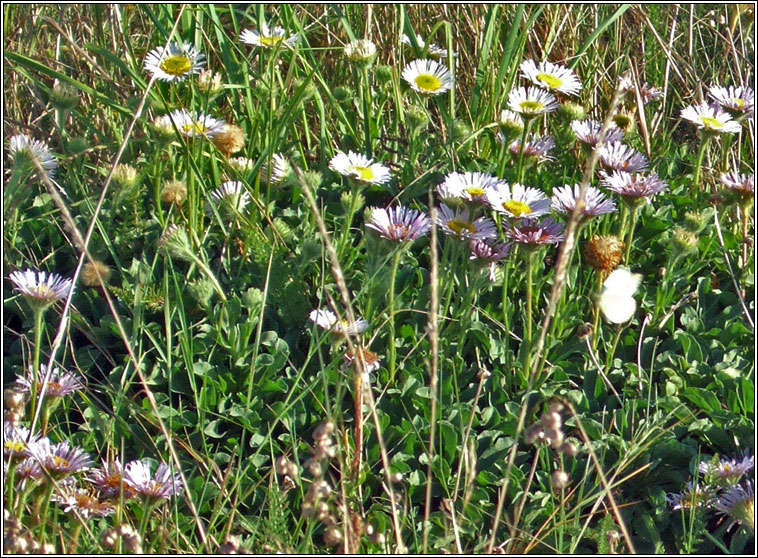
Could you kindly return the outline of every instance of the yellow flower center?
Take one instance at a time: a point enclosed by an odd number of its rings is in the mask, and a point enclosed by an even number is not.
[[[550,74],[545,73],[541,73],[536,76],[536,80],[545,85],[550,89],[556,89],[563,85],[562,80],[555,76]]]
[[[464,231],[472,234],[476,233],[476,227],[470,222],[460,219],[452,219],[446,224],[454,233],[459,234]]]
[[[433,75],[427,74],[422,74],[413,79],[418,88],[424,92],[436,92],[441,88],[442,84],[440,79]]]
[[[708,128],[713,129],[721,129],[724,124],[715,118],[707,116],[702,116],[701,114],[700,118],[701,122]]]
[[[374,180],[375,176],[371,168],[363,166],[351,165],[348,170],[356,179],[364,181],[369,181]]]
[[[23,442],[19,441],[7,441],[4,445],[5,452],[21,453],[26,450],[26,446]]]
[[[504,209],[505,209],[513,215],[517,217],[530,213],[532,211],[530,206],[523,202],[515,200],[508,200],[502,204]]]
[[[406,237],[410,229],[407,226],[398,224],[390,224],[388,228],[389,236],[393,238],[401,239]]]
[[[463,190],[472,198],[480,197],[485,194],[485,190],[483,188],[477,187],[470,187]]]
[[[197,122],[190,122],[192,123],[187,123],[182,126],[182,129],[185,134],[203,135],[206,133],[207,129],[203,123]]]
[[[62,457],[58,456],[53,456],[53,460],[55,468],[63,469],[67,468],[70,466],[70,462],[66,459]]]
[[[745,104],[745,100],[741,98],[732,98],[731,101],[738,109],[743,109]]]
[[[272,47],[281,43],[284,38],[283,36],[260,36],[259,40],[262,45],[266,47]]]
[[[544,105],[540,102],[531,100],[521,101],[520,106],[522,112],[529,113],[535,113],[544,109]]]
[[[166,73],[173,76],[181,76],[187,74],[191,68],[191,61],[186,56],[180,55],[176,55],[167,57],[161,61],[160,68]]]

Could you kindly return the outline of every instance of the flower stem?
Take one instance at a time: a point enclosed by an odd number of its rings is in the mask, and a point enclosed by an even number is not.
[[[37,391],[39,380],[40,358],[41,344],[43,328],[43,322],[44,308],[34,308],[34,337],[35,339],[33,351],[33,360],[32,381],[30,394],[31,398],[31,413],[30,417],[34,417],[36,412],[37,404]]]
[[[370,160],[372,157],[372,151],[370,111],[370,86],[369,88],[370,79],[368,70],[368,66],[363,68],[362,95],[364,118],[364,138],[366,155]]]
[[[636,204],[631,207],[631,214],[625,250],[623,262],[626,266],[628,263],[631,247],[634,237],[634,232],[638,215],[638,210],[639,206]]]
[[[711,137],[709,134],[703,134],[697,156],[693,181],[690,192],[690,196],[694,198],[699,190],[700,177],[702,164],[707,145]]]
[[[339,252],[341,253],[350,236],[350,229],[355,211],[356,213],[359,195],[359,187],[351,181],[351,196],[349,208],[345,219],[345,223],[342,238],[340,244]]]
[[[526,296],[526,313],[523,342],[524,348],[524,369],[525,377],[528,377],[530,366],[532,342],[532,294],[533,284],[534,250],[529,250],[527,254]]]
[[[399,265],[400,259],[404,250],[400,247],[394,254],[390,277],[389,306],[388,310],[389,314],[389,380],[390,384],[393,382],[396,370],[395,328],[394,317],[395,293],[395,285],[397,272]]]
[[[528,133],[535,118],[524,118],[524,128],[522,133],[521,142],[519,148],[519,155],[517,169],[517,183],[522,184],[523,182],[523,163],[525,147]]]

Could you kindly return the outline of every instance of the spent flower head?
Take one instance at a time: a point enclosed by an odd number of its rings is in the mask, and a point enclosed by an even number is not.
[[[64,507],[64,512],[71,512],[78,513],[82,518],[86,519],[93,516],[98,517],[105,517],[115,512],[115,506],[106,502],[101,502],[95,493],[91,488],[84,489],[71,484],[61,484],[57,492],[51,494],[51,501],[58,503]]]
[[[225,212],[234,215],[241,212],[249,205],[251,198],[250,194],[247,192],[243,183],[238,181],[227,181],[210,193],[211,201]]]
[[[549,135],[541,136],[534,134],[528,138],[523,150],[524,156],[527,160],[535,160],[538,162],[543,162],[549,160],[555,160],[555,158],[549,155],[550,150],[555,146],[555,141]],[[521,151],[521,143],[519,139],[514,139],[509,146],[509,151],[514,157],[518,157]]]
[[[536,85],[549,91],[557,91],[569,95],[577,95],[581,88],[581,83],[574,71],[564,66],[557,65],[547,61],[536,64],[533,60],[529,59],[521,63],[520,68],[523,77],[531,81]]]
[[[735,170],[729,173],[725,173],[720,176],[719,181],[722,184],[736,197],[738,202],[744,207],[748,206],[753,203],[755,194],[754,187],[754,173],[748,174],[741,174]]]
[[[293,173],[292,168],[288,160],[282,155],[278,153],[274,153],[262,163],[259,173],[260,177],[262,183],[272,186],[278,186],[285,182]]]
[[[199,72],[205,63],[205,55],[201,53],[191,44],[181,44],[174,41],[165,46],[160,46],[148,53],[145,58],[144,68],[159,80],[167,82],[177,82],[182,81],[191,75]]]
[[[53,177],[58,166],[57,161],[50,151],[46,143],[33,139],[25,134],[18,134],[11,137],[9,141],[9,153],[13,163],[14,169],[19,169],[29,172],[36,169],[35,160],[39,164],[49,177]]]
[[[421,35],[416,34],[416,42],[418,46],[422,50],[426,48],[428,55],[437,59],[446,59],[448,56],[448,50],[433,43],[431,43],[427,46]],[[412,46],[411,38],[404,34],[402,36],[402,43],[408,46]],[[458,57],[457,53],[453,52],[451,56]]]
[[[413,90],[422,95],[437,95],[445,92],[453,87],[453,79],[448,69],[442,64],[434,60],[428,59],[420,59],[413,61],[406,65],[402,72],[402,78],[410,85]]]
[[[673,510],[698,508],[707,506],[714,492],[709,487],[698,484],[693,485],[693,481],[688,481],[684,489],[681,493],[670,493],[665,496],[666,502],[671,505]]]
[[[369,66],[374,60],[377,54],[377,49],[375,43],[367,39],[357,39],[347,44],[344,49],[344,54],[349,61],[361,67]]]

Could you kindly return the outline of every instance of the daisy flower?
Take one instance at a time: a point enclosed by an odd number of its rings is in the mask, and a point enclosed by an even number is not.
[[[29,445],[28,449],[32,457],[38,461],[41,467],[47,471],[50,475],[57,479],[63,478],[75,473],[89,469],[92,463],[91,459],[84,451],[79,448],[71,446],[68,442],[63,442],[56,444],[52,444],[47,438],[42,438],[38,442]]]
[[[511,243],[497,244],[489,243],[478,239],[474,239],[469,243],[470,253],[469,259],[480,265],[489,267],[489,279],[494,282],[496,280],[495,271],[495,263],[505,258],[511,250]]]
[[[443,204],[438,210],[436,220],[438,225],[440,225],[445,233],[456,237],[460,239],[475,239],[482,240],[488,238],[495,238],[497,235],[495,223],[490,219],[482,217],[473,221],[467,210],[463,210],[454,211]]]
[[[109,461],[103,460],[100,468],[91,471],[86,479],[92,483],[97,490],[101,499],[119,498],[123,490],[124,499],[128,499],[134,497],[136,493],[133,488],[124,482],[124,470],[119,460]]]
[[[382,184],[388,182],[391,178],[389,169],[380,163],[375,163],[370,159],[361,154],[349,151],[348,155],[339,151],[329,162],[329,168],[340,174],[351,178],[363,184]]]
[[[182,493],[183,486],[180,474],[171,474],[171,469],[166,463],[161,463],[158,467],[153,477],[150,471],[151,467],[147,461],[142,460],[140,461],[132,461],[126,465],[123,478],[124,482],[139,494],[148,498],[159,499],[167,499],[174,495],[178,495]]]
[[[700,473],[719,483],[725,483],[730,485],[735,484],[749,471],[754,468],[754,456],[750,455],[746,455],[739,459],[733,459],[723,458],[717,463],[709,461],[701,462],[698,468]]]
[[[590,218],[616,211],[616,203],[611,199],[606,199],[602,192],[598,189],[592,186],[588,186],[581,209],[581,220],[584,221]],[[578,200],[581,189],[581,184],[574,184],[573,189],[570,185],[554,188],[551,200],[551,207],[553,211],[560,214],[569,215],[573,212]]]
[[[620,172],[616,171],[607,176],[601,181],[601,185],[619,195],[627,202],[636,202],[642,199],[648,199],[657,194],[668,190],[668,185],[654,173],[647,175],[639,173]]]
[[[524,148],[524,156],[527,158],[532,158],[539,162],[547,161],[556,159],[548,154],[551,149],[555,146],[555,142],[549,135],[543,136],[538,136],[535,134],[528,139]],[[513,156],[518,156],[521,151],[521,147],[520,140],[517,139],[512,141],[509,146],[509,150]]]
[[[513,219],[538,217],[550,212],[550,203],[545,194],[535,188],[527,187],[517,183],[510,186],[505,181],[500,181],[495,189],[488,192],[487,201],[494,210],[504,214],[508,217]]]
[[[576,120],[571,122],[571,128],[579,141],[589,147],[595,147],[600,138],[599,136],[603,126],[603,122],[591,120],[580,121]],[[604,139],[604,143],[611,143],[620,142],[624,137],[626,132],[622,129],[613,124],[607,131]]]
[[[22,426],[15,426],[7,422],[3,422],[3,429],[4,456],[8,459],[19,457],[29,457],[28,445],[35,443],[39,440],[39,435],[33,435],[29,440],[29,429]]]
[[[226,209],[230,209],[236,212],[240,212],[251,202],[251,197],[245,188],[243,183],[238,181],[227,181],[210,194],[211,199],[215,204],[220,205]]]
[[[448,54],[448,50],[432,43],[428,45],[427,51],[430,56],[439,59],[447,58]],[[416,37],[416,42],[419,48],[423,50],[427,46],[421,35],[417,34]],[[402,36],[402,43],[412,47],[411,39],[404,33]],[[458,57],[457,53],[453,52],[451,56]]]
[[[224,121],[199,112],[191,113],[183,109],[179,109],[172,112],[170,117],[174,124],[182,135],[186,137],[206,137],[211,138],[216,134],[222,131],[225,125]]]
[[[720,105],[722,109],[730,113],[735,119],[739,119],[752,116],[754,112],[754,90],[750,87],[735,87],[731,86],[727,88],[719,86],[712,86],[709,90],[709,96]]]
[[[61,504],[64,508],[64,512],[75,512],[85,519],[92,516],[103,517],[110,515],[115,512],[115,506],[106,502],[100,502],[93,490],[89,489],[84,489],[71,485],[65,485],[60,486],[59,491],[51,495],[51,501]]]
[[[366,226],[378,232],[383,238],[398,242],[410,242],[426,234],[430,228],[430,220],[426,215],[416,210],[400,206],[388,209],[374,208]]]
[[[736,485],[714,500],[713,505],[717,510],[723,514],[731,516],[735,522],[743,523],[753,532],[755,528],[755,519],[754,488],[752,480],[748,480],[744,486],[740,485]]]
[[[292,48],[298,40],[298,34],[287,36],[286,31],[281,27],[270,28],[264,21],[260,30],[243,30],[239,38],[245,43],[255,46],[267,48],[273,48],[280,46]]]
[[[542,221],[535,219],[524,219],[514,224],[510,225],[506,232],[507,236],[520,245],[535,248],[541,245],[548,244],[557,244],[563,241],[565,237],[564,228],[562,224],[555,221],[551,218],[547,218]]]
[[[513,90],[509,93],[508,105],[511,110],[519,114],[524,118],[533,118],[554,111],[558,108],[558,104],[553,95],[547,91],[534,87],[525,88],[521,87]]]
[[[25,272],[15,271],[10,274],[9,278],[15,285],[15,290],[23,295],[32,307],[43,309],[69,296],[74,284],[71,279],[65,279],[54,273],[49,275],[43,271],[26,270]]]
[[[623,171],[629,173],[642,171],[647,168],[648,160],[646,156],[638,152],[632,148],[619,142],[604,143],[598,151],[601,163],[608,169],[616,171]]]
[[[724,186],[739,197],[741,202],[752,202],[754,198],[754,173],[749,175],[743,174],[733,171],[733,172],[722,174],[719,180]]]
[[[658,88],[650,86],[646,81],[643,86],[639,89],[643,104],[647,104],[650,101],[663,97],[663,92]],[[635,88],[636,87],[630,73],[619,77],[619,89],[626,93],[634,92]]]
[[[54,367],[50,373],[46,386],[45,397],[59,398],[84,388],[84,386],[78,377],[74,373]],[[28,393],[32,391],[32,385],[35,375],[32,366],[30,366],[25,377],[16,378],[17,388],[21,393]],[[48,374],[48,370],[46,364],[40,364],[40,368],[37,376],[37,393],[40,393],[44,379]]]
[[[199,73],[205,63],[205,55],[201,53],[191,44],[183,45],[172,41],[167,47],[160,46],[148,53],[145,58],[144,69],[154,75],[156,79],[167,82],[177,82],[182,81],[190,75]]]
[[[692,481],[688,481],[682,493],[670,493],[665,496],[666,502],[671,505],[673,510],[684,509],[689,509],[695,507],[702,507],[706,505],[712,496],[712,492],[708,487],[699,485],[693,485]]]
[[[576,75],[574,71],[564,66],[560,66],[547,61],[543,61],[538,65],[531,59],[521,63],[520,67],[523,77],[531,81],[536,85],[550,91],[557,91],[569,95],[577,95],[581,88],[581,83]]]
[[[454,172],[448,174],[443,182],[437,186],[437,193],[447,204],[456,200],[462,200],[468,202],[481,202],[486,201],[486,197],[488,192],[496,187],[500,180],[497,178],[488,174],[480,172],[467,172],[462,173]]]
[[[339,320],[335,314],[327,309],[316,309],[311,312],[309,316],[310,320],[320,327],[333,333],[345,335],[356,335],[366,331],[369,325],[367,321],[361,318],[357,319],[352,323],[345,319]]]
[[[445,92],[452,88],[453,84],[453,79],[446,67],[436,61],[428,59],[413,60],[403,69],[402,74],[403,79],[410,85],[413,90],[422,95],[437,95]]]
[[[278,153],[273,153],[270,159],[265,160],[260,169],[259,173],[261,182],[274,186],[280,185],[288,176],[292,170],[289,161],[282,155]]]
[[[706,103],[696,105],[692,105],[685,108],[681,111],[681,117],[690,121],[697,125],[698,129],[702,129],[704,132],[713,133],[736,133],[740,131],[741,127],[739,123],[733,120],[731,115],[721,110]]]
[[[33,169],[34,165],[33,161],[37,161],[49,177],[53,177],[58,166],[57,161],[50,151],[46,143],[33,139],[25,134],[19,134],[11,137],[9,141],[9,153],[15,168],[28,168]]]

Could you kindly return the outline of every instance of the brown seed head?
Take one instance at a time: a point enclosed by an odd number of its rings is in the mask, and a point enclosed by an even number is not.
[[[214,145],[228,157],[228,156],[241,150],[245,144],[245,133],[240,127],[233,124],[226,124],[222,130],[211,138]]]
[[[182,181],[176,180],[172,180],[165,183],[161,191],[161,201],[168,204],[180,205],[187,198],[187,185]]]
[[[591,266],[600,272],[603,277],[607,276],[610,272],[614,270],[621,260],[623,251],[625,244],[617,237],[613,235],[594,235],[590,241],[584,247],[583,254],[586,262]]]
[[[88,287],[95,287],[100,285],[100,280],[97,275],[102,279],[103,284],[107,284],[111,274],[110,268],[102,262],[98,260],[93,260],[95,261],[85,263],[82,269],[81,276],[83,284]]]

